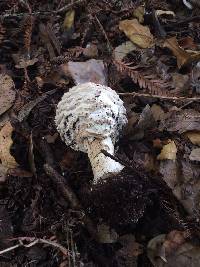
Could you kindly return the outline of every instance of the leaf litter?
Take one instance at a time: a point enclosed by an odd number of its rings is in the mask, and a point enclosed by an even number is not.
[[[135,266],[199,266],[199,257],[200,175],[199,159],[200,131],[199,85],[200,69],[199,5],[196,0],[186,1],[120,1],[75,1],[67,5],[62,1],[41,2],[33,1],[1,1],[0,6],[2,11],[0,25],[1,62],[0,89],[0,172],[1,205],[0,218],[4,218],[0,254],[7,257],[0,260],[1,265],[7,266],[4,259],[11,266],[27,266],[33,261],[36,266]],[[116,157],[125,167],[121,182],[117,183],[116,179],[112,178],[108,189],[90,192],[90,185],[93,179],[91,167],[85,154],[71,150],[63,144],[55,128],[54,120],[57,103],[65,92],[73,85],[88,81],[105,84],[117,91],[125,103],[129,120],[127,128],[118,143]],[[118,200],[118,205],[112,206],[112,199]]]

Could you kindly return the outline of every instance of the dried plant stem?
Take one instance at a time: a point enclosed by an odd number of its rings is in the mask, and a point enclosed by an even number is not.
[[[67,11],[68,10],[69,10],[75,6],[84,2],[86,1],[84,0],[79,0],[75,1],[57,10],[45,11],[32,12],[26,13],[28,12],[20,13],[15,13],[11,14],[7,13],[2,15],[0,15],[0,18],[3,19],[9,17],[21,17],[29,15],[38,16],[40,15],[47,16],[54,14],[59,14]]]
[[[48,245],[58,248],[65,256],[69,255],[69,253],[67,249],[60,244],[50,240],[38,238],[32,237],[17,237],[19,238],[14,238],[11,240],[17,240],[20,242],[17,245],[9,247],[5,249],[0,251],[0,255],[4,254],[8,252],[16,249],[20,247],[24,247],[29,248],[39,243],[47,244]],[[23,241],[27,241],[31,243],[28,244],[24,244]]]
[[[180,101],[178,100],[183,101],[199,101],[200,99],[200,97],[185,97],[181,96],[177,97],[173,96],[164,96],[152,94],[142,93],[134,92],[131,92],[127,93],[119,93],[120,96],[127,96],[138,97],[136,96],[140,97],[144,97],[157,98],[165,100]]]
[[[62,194],[65,199],[69,202],[72,208],[80,210],[83,210],[82,206],[72,189],[71,189],[69,185],[67,185],[65,180],[63,176],[62,176],[54,169],[49,165],[45,163],[44,168],[46,173],[52,180],[57,186],[59,190]],[[97,239],[97,235],[96,237],[97,232],[96,228],[93,223],[88,216],[87,217],[83,211],[83,213],[84,215],[82,219],[88,231],[91,235],[93,238]]]

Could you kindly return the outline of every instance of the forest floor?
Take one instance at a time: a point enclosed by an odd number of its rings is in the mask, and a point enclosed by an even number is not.
[[[90,0],[71,1],[61,0],[45,1],[12,0],[0,2],[0,187],[0,266],[46,266],[51,267],[103,266],[124,267],[200,266],[200,105],[200,7],[198,1],[136,0]],[[63,94],[76,84],[90,81],[107,85],[116,91],[124,102],[127,112],[128,124],[116,147],[115,159],[125,165],[125,170],[105,187],[101,185],[91,192],[93,174],[87,155],[73,150],[62,142],[54,122],[56,107]]]

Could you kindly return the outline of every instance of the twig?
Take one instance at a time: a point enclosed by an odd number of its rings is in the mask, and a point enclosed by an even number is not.
[[[95,14],[94,17],[97,22],[97,23],[99,26],[107,42],[107,46],[109,53],[113,53],[112,52],[113,49],[109,39],[103,27],[103,26]]]
[[[24,247],[29,248],[39,243],[42,243],[47,244],[54,247],[58,248],[65,256],[68,256],[69,254],[68,250],[64,247],[62,245],[50,240],[38,238],[37,240],[35,237],[19,237],[17,238],[13,238],[10,240],[17,240],[20,242],[17,245],[10,247],[0,251],[0,255],[1,255],[8,252],[17,249],[15,248]],[[27,241],[31,243],[28,244],[24,244],[23,241]]]
[[[69,202],[72,208],[80,210],[80,211],[83,210],[82,206],[72,189],[71,189],[69,185],[67,185],[65,180],[63,176],[62,176],[54,169],[50,166],[50,165],[46,164],[44,165],[44,169],[46,173],[52,180],[55,183],[65,199]],[[87,217],[83,211],[83,213],[84,215],[82,219],[88,231],[91,235],[93,238],[97,239],[97,232],[96,228],[91,220],[88,216]]]
[[[128,93],[119,93],[120,96],[128,96],[137,97],[135,96],[142,97],[158,98],[161,99],[171,100],[178,101],[176,100],[186,101],[184,100],[189,101],[199,101],[200,99],[200,97],[185,97],[179,96],[181,97],[169,96],[165,96],[150,94],[134,92],[130,92]]]
[[[57,10],[45,11],[32,12],[30,13],[31,12],[26,13],[28,12],[22,13],[15,13],[11,14],[7,13],[2,15],[0,15],[0,18],[3,19],[9,17],[21,17],[29,15],[37,16],[40,15],[48,16],[49,15],[62,13],[67,11],[68,10],[69,10],[74,7],[74,6],[79,4],[83,2],[85,2],[85,0],[78,0],[76,1],[71,3]]]
[[[21,246],[20,242],[19,244],[15,245],[16,246],[9,247],[5,249],[0,251],[0,255],[4,254],[8,252],[16,249],[17,248]]]
[[[74,193],[71,188],[67,185],[66,186],[66,182],[63,176],[62,176],[54,169],[50,166],[51,165],[46,164],[44,165],[44,169],[46,173],[58,187],[59,192],[60,191],[70,204],[72,208],[76,209],[80,209],[81,205],[80,205],[79,201]]]
[[[187,23],[194,21],[196,21],[200,20],[200,16],[193,16],[195,17],[191,17],[184,20],[181,20],[177,22],[170,24],[164,26],[165,29],[170,29],[175,27],[176,26],[177,26]]]

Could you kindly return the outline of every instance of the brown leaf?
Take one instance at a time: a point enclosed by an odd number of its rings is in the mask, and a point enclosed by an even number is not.
[[[161,122],[159,127],[160,129],[161,130],[165,130],[169,132],[177,132],[181,134],[182,133],[189,131],[200,131],[200,114],[198,111],[191,109],[186,109],[184,110],[174,110],[168,113],[168,117],[166,117],[165,121],[164,118]]]
[[[189,87],[189,75],[185,75],[178,73],[172,73],[172,84],[176,91],[177,92],[181,93],[188,89]]]
[[[155,121],[159,121],[163,119],[164,117],[165,112],[164,111],[159,105],[155,104],[153,104],[151,108],[151,111],[153,116],[155,120]]]
[[[5,182],[7,177],[8,168],[4,166],[1,164],[0,165],[0,184]]]
[[[125,56],[132,51],[136,50],[138,48],[130,41],[126,41],[128,42],[125,42],[118,46],[114,49],[114,58],[118,61],[122,61]]]
[[[119,29],[124,32],[129,39],[135,44],[142,48],[148,48],[153,46],[154,44],[154,40],[153,36],[150,31],[148,27],[140,24],[137,19],[134,19],[130,20],[126,20],[120,21],[119,25]]]
[[[107,225],[105,224],[99,224],[97,227],[97,233],[98,241],[101,243],[113,243],[117,242],[118,235],[113,229],[109,229],[111,228]]]
[[[143,23],[144,21],[145,7],[146,6],[142,5],[140,6],[135,9],[134,8],[133,15],[136,19],[137,18],[140,23]]]
[[[130,136],[129,139],[132,140],[139,140],[143,138],[145,133],[149,129],[155,126],[155,121],[149,105],[146,105],[142,112],[139,116],[139,119],[138,116],[139,115],[133,113],[131,120],[128,124],[128,135]],[[138,120],[136,124],[135,121],[137,118],[138,118]],[[134,126],[133,124],[134,122]]]
[[[0,74],[0,82],[1,86],[0,95],[0,115],[1,115],[5,112],[12,106],[15,99],[15,96],[16,94],[14,90],[14,83],[12,79],[9,75]]]
[[[8,168],[15,168],[19,165],[18,164],[15,160],[15,159],[10,153],[10,149],[13,143],[11,136],[12,136],[13,128],[10,122],[7,122],[3,127],[0,132],[0,159],[2,163],[2,165]]]
[[[200,60],[200,51],[194,51],[190,50],[186,51],[181,47],[180,46],[175,36],[170,38],[166,39],[163,45],[163,47],[165,47],[169,48],[177,59],[177,64],[179,68],[180,68],[189,64],[195,61],[196,61]]]
[[[200,148],[196,148],[192,150],[189,156],[189,159],[192,161],[200,161]]]
[[[29,67],[27,66],[31,66],[38,62],[38,59],[36,58],[32,58],[34,59],[20,59],[19,63],[16,65],[14,66],[18,69],[23,69]]]
[[[126,234],[128,235],[124,235],[119,238],[118,242],[120,242],[123,247],[119,251],[120,255],[125,257],[132,258],[138,257],[139,255],[143,253],[143,250],[142,245],[135,241],[135,237],[131,234]]]
[[[200,246],[193,244],[186,240],[188,233],[175,230],[166,235],[160,235],[156,237],[149,241],[148,246],[148,255],[154,267],[185,267],[189,266],[198,267],[200,266]]]
[[[31,177],[34,175],[30,172],[19,168],[12,168],[14,169],[9,169],[7,172],[8,175],[16,176],[21,177]]]
[[[196,145],[200,146],[200,131],[189,131],[191,132],[186,132],[185,135],[194,145]]]
[[[85,49],[84,47],[83,55],[89,58],[96,58],[98,55],[98,50],[97,45],[96,45],[92,43],[88,43],[86,47]]]

